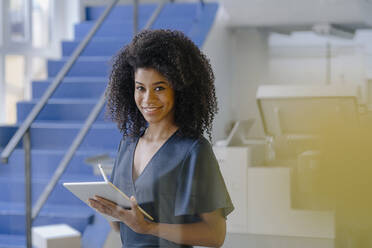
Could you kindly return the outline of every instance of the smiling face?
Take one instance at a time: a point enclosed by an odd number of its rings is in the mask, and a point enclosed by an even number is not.
[[[167,79],[157,71],[151,68],[139,68],[135,73],[135,85],[134,96],[137,107],[140,111],[145,119],[150,125],[161,122],[170,124],[174,124],[174,111],[175,93]]]

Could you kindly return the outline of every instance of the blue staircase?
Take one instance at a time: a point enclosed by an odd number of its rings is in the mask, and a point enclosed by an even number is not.
[[[110,66],[110,58],[121,48],[132,39],[132,5],[121,5],[115,7],[61,84],[48,103],[37,118],[31,128],[32,160],[32,199],[35,203],[70,145],[87,117],[106,87],[108,73]],[[62,186],[61,182],[86,181],[102,181],[100,177],[93,175],[92,168],[84,163],[85,158],[99,154],[107,153],[114,157],[121,135],[115,125],[105,119],[102,111],[56,187],[33,224],[35,226],[50,224],[65,223],[82,232],[82,246],[91,248],[102,247],[110,229],[106,221],[69,192]],[[22,145],[20,143],[9,160],[9,164],[0,164],[0,248],[25,247],[24,160]],[[17,126],[0,126],[0,153],[19,126],[25,119],[79,43],[89,31],[104,9],[104,7],[87,7],[86,12],[86,21],[75,25],[75,41],[62,41],[62,59],[48,61],[48,80],[32,82],[32,101],[22,101],[17,104]],[[165,28],[182,30],[200,47],[204,42],[213,23],[218,5],[210,2],[203,7],[195,3],[166,4],[152,28]],[[142,4],[139,8],[139,24],[142,29],[157,6],[153,4]]]

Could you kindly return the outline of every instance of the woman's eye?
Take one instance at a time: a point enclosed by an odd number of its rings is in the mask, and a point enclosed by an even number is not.
[[[136,90],[141,91],[145,90],[144,89],[144,87],[140,86],[138,86],[137,85]]]
[[[164,87],[160,86],[158,87],[157,88],[156,86],[155,91],[160,91],[166,89]]]

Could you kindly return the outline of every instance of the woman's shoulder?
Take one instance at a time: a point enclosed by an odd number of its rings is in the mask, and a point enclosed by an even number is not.
[[[120,141],[119,145],[119,149],[118,149],[119,151],[123,149],[124,147],[124,149],[129,145],[132,143],[135,143],[138,138],[133,136],[129,136],[123,135]]]
[[[182,146],[183,146],[184,149],[188,151],[188,153],[192,152],[193,151],[202,149],[212,149],[212,145],[211,144],[204,136],[198,137],[191,137],[179,136],[176,143]]]

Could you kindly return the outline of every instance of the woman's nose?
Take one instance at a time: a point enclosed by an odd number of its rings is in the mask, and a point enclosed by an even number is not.
[[[156,98],[155,94],[150,90],[149,90],[145,93],[144,100],[144,101],[149,102],[150,102]]]

